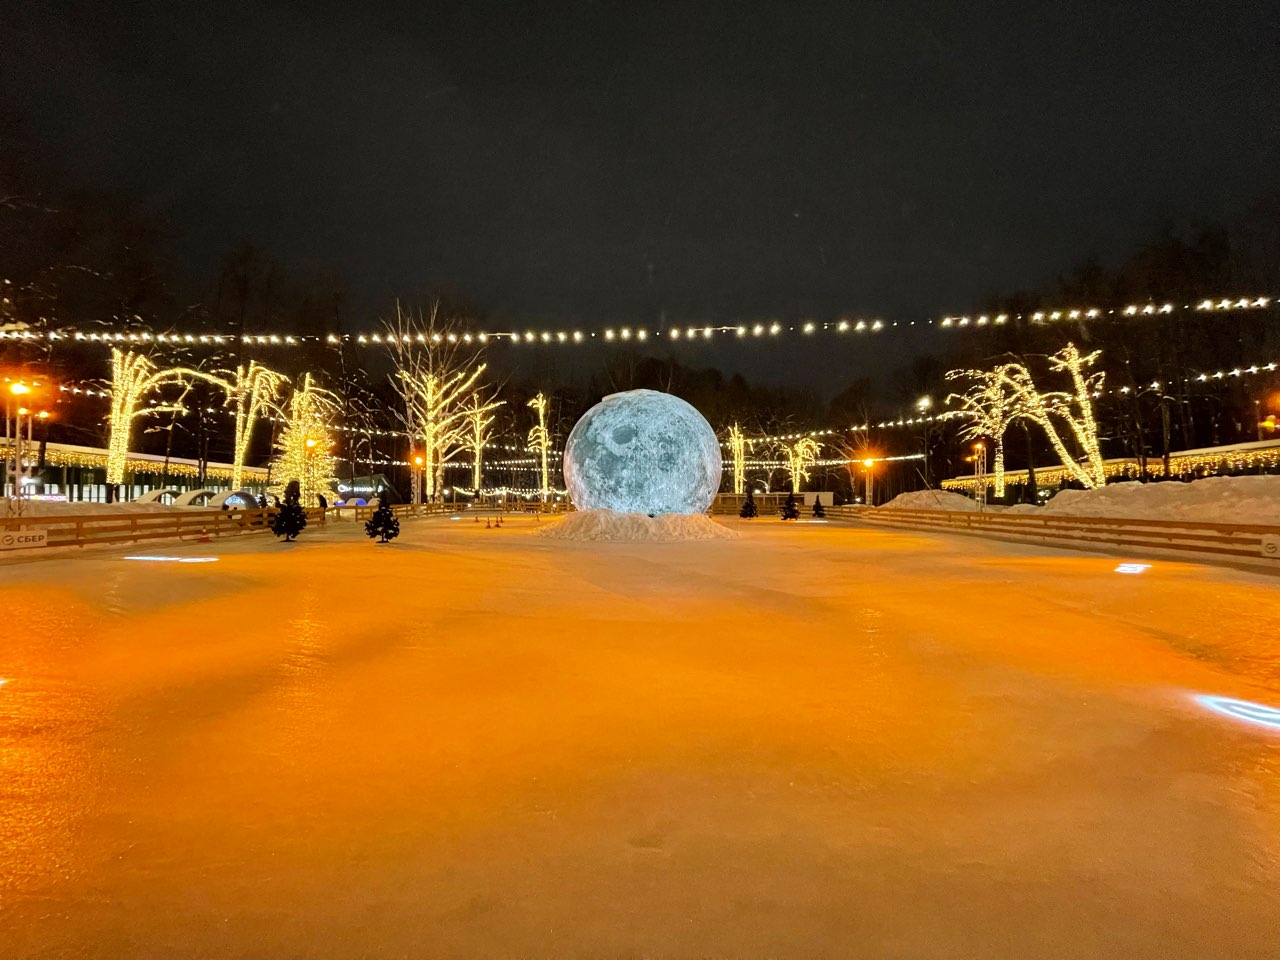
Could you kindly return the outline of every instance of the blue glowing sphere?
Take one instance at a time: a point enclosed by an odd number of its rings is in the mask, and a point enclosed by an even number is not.
[[[610,395],[586,412],[573,428],[564,451],[564,475],[571,498],[578,510],[605,509],[621,512],[653,514],[695,514],[705,512],[719,489],[722,471],[720,448],[715,432],[701,414],[687,402],[668,394],[642,389]]]

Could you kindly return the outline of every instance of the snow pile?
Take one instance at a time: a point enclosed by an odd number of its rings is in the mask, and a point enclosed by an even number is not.
[[[977,511],[977,504],[971,499],[963,495],[941,490],[921,490],[902,494],[877,509],[937,510],[967,512]]]
[[[559,522],[541,529],[537,532],[539,536],[565,540],[592,541],[667,542],[730,539],[736,538],[738,534],[703,514],[660,514],[652,518],[641,513],[624,513],[603,509],[570,512]]]
[[[1112,484],[1096,490],[1068,490],[1058,493],[1043,506],[1022,508],[1018,513],[1134,519],[1161,519],[1211,523],[1242,523],[1280,526],[1280,475],[1257,475],[1234,477],[1212,477],[1189,482],[1168,481],[1143,484],[1135,481]]]

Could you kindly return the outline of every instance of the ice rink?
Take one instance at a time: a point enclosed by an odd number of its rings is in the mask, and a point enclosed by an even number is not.
[[[534,538],[530,518],[493,531],[466,520],[406,521],[399,541],[376,547],[352,525],[308,531],[292,546],[261,537],[226,543],[157,546],[0,566],[4,626],[0,667],[0,958],[641,958],[1280,958],[1280,730],[1218,715],[1195,697],[1212,694],[1280,708],[1280,578],[1187,563],[1094,555],[840,524],[729,521],[742,538],[702,543],[596,544]],[[125,560],[125,555],[196,559],[209,562]],[[1122,559],[1150,568],[1118,573]]]

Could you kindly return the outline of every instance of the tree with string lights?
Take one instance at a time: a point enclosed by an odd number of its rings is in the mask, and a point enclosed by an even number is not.
[[[496,418],[492,411],[506,402],[493,399],[486,401],[477,393],[473,393],[463,406],[467,429],[465,440],[466,447],[472,453],[472,485],[475,495],[479,496],[481,487],[483,451],[491,436],[490,429]]]
[[[1008,427],[1028,413],[1025,390],[1015,386],[1018,373],[1026,369],[1017,364],[1002,364],[991,370],[966,369],[949,371],[946,375],[947,380],[963,379],[971,382],[971,387],[962,394],[950,394],[946,402],[958,401],[957,415],[966,422],[959,433],[966,439],[988,438],[992,441],[994,494],[999,499],[1005,494],[1004,465],[1004,440]]]
[[[1034,423],[1044,431],[1068,475],[1088,489],[1102,487],[1106,479],[1093,404],[1094,395],[1101,392],[1105,377],[1103,372],[1087,373],[1101,355],[1101,350],[1083,355],[1073,343],[1069,343],[1047,359],[1051,370],[1069,376],[1072,390],[1041,391],[1026,364],[1019,362],[1004,363],[987,372],[964,370],[951,373],[976,381],[975,390],[960,396],[962,413],[971,418],[970,435],[1001,437],[1009,422],[1022,418]],[[1000,476],[997,496],[1003,492],[1003,455],[996,461]],[[1068,439],[1074,442],[1080,455],[1074,455],[1068,446]],[[1066,440],[1059,430],[1059,421],[1069,430]],[[989,431],[1000,427],[998,435]]]
[[[306,506],[317,506],[320,496],[328,486],[332,471],[330,420],[338,411],[338,399],[332,394],[316,385],[308,372],[293,391],[286,407],[284,425],[276,443],[276,456],[271,465],[271,473],[287,484],[297,480],[301,502]]]
[[[232,465],[232,489],[237,491],[241,487],[245,462],[254,427],[265,411],[278,409],[276,403],[288,381],[285,376],[251,360],[247,367],[243,365],[237,366],[233,377],[227,381],[227,404],[233,408],[235,415],[235,428]]]
[[[729,446],[732,458],[732,468],[733,490],[735,494],[740,495],[744,492],[745,482],[745,457],[748,442],[738,423],[735,422],[729,431]]]
[[[227,389],[226,381],[212,374],[184,367],[160,368],[148,357],[130,350],[124,351],[113,347],[111,353],[111,380],[108,392],[110,403],[107,420],[109,428],[106,479],[109,489],[124,483],[133,425],[137,418],[186,411],[181,404],[160,403],[143,405],[145,398],[163,386],[184,383],[191,379],[205,380]]]
[[[401,418],[411,439],[417,442],[423,462],[420,468],[428,501],[437,500],[443,485],[443,468],[464,451],[472,417],[478,409],[480,416],[502,405],[496,401],[471,403],[487,365],[479,361],[478,344],[485,342],[485,335],[460,334],[440,321],[438,301],[426,317],[407,314],[397,303],[396,319],[386,324],[386,342],[390,346],[396,368],[390,379],[403,403]]]
[[[526,404],[536,410],[538,421],[528,434],[529,449],[540,454],[541,495],[544,502],[548,500],[550,491],[548,457],[550,445],[550,437],[546,421],[547,399],[541,391]]]
[[[781,444],[785,457],[787,470],[792,491],[799,490],[808,477],[810,468],[815,464],[821,448],[819,443],[811,437],[801,437],[793,442]]]

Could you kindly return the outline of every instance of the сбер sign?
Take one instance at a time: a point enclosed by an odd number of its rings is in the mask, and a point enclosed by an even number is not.
[[[48,543],[48,530],[43,528],[30,528],[19,532],[7,531],[0,532],[0,549],[19,549],[39,547],[46,547]]]

